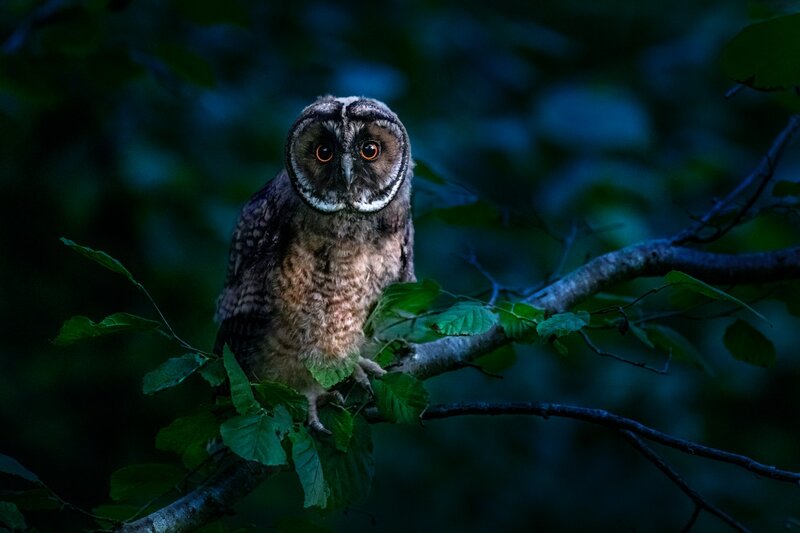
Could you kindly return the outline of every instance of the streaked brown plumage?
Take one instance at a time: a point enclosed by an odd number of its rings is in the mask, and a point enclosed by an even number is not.
[[[309,424],[324,430],[316,417],[317,400],[326,392],[307,370],[308,362],[333,363],[359,351],[364,341],[362,329],[370,308],[376,303],[382,290],[393,281],[413,281],[413,229],[409,209],[412,167],[408,139],[402,124],[384,104],[368,99],[323,97],[304,110],[290,131],[286,151],[286,169],[251,198],[242,211],[233,236],[225,286],[218,301],[217,319],[220,323],[217,349],[226,341],[242,366],[255,378],[281,381],[309,397]],[[359,155],[368,142],[379,143],[380,153],[373,161]],[[382,372],[373,362],[362,359],[354,374],[363,380],[363,369],[377,373]],[[334,152],[331,160],[323,163],[315,152],[322,143]]]

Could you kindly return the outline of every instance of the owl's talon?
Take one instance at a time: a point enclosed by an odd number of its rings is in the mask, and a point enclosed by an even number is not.
[[[318,405],[323,405],[327,403],[344,406],[345,404],[345,400],[341,392],[337,390],[333,390],[327,392],[320,396]]]
[[[360,364],[354,367],[352,376],[355,381],[363,388],[368,392],[370,396],[375,396],[370,382],[366,372]]]
[[[373,376],[380,377],[386,374],[388,372],[384,369],[374,361],[363,357],[359,357],[357,366],[361,371]]]
[[[318,406],[324,402],[329,393],[308,392],[306,396],[308,403],[308,415],[307,422],[309,427],[315,431],[322,434],[331,435],[331,431],[326,428],[321,422],[319,417]]]
[[[327,435],[332,435],[332,432],[326,428],[324,426],[318,418],[314,420],[309,419],[308,424],[310,428],[319,433]]]

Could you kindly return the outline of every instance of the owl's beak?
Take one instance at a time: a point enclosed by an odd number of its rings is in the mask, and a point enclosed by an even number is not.
[[[352,183],[353,178],[352,173],[353,162],[351,154],[343,154],[341,162],[342,167],[342,171],[344,178],[346,187],[348,191]]]

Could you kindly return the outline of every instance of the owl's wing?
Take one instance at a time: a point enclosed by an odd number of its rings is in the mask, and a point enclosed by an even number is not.
[[[257,349],[269,326],[272,305],[267,284],[270,273],[276,264],[278,252],[285,237],[280,214],[283,208],[280,191],[283,173],[270,182],[253,196],[243,208],[233,234],[224,288],[217,302],[216,320],[220,325],[214,351],[220,355],[226,342],[241,361]]]

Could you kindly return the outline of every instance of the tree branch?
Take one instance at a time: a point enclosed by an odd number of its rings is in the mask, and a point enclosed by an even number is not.
[[[711,283],[737,284],[794,279],[800,278],[800,246],[772,252],[744,254],[719,254],[673,245],[667,240],[651,240],[600,256],[528,298],[528,302],[549,312],[559,312],[614,284],[640,277],[663,275],[675,268]],[[572,418],[630,431],[647,439],[693,454],[733,464],[769,478],[796,483],[800,480],[800,475],[758,463],[747,457],[689,442],[659,432],[634,421],[600,410],[549,404],[507,404],[502,412],[490,404],[468,404],[433,407],[426,412],[425,418],[431,419],[464,414],[531,414]],[[221,516],[225,511],[250,492],[268,476],[269,471],[257,464],[239,461],[184,497],[149,516],[127,525],[121,530],[127,533],[140,531],[183,532]],[[397,369],[424,379],[458,368],[510,341],[500,328],[496,327],[482,335],[444,338],[430,343],[414,345],[411,354]]]
[[[181,498],[143,518],[122,526],[115,531],[122,533],[156,532],[161,533],[180,533],[192,531],[220,517],[227,512],[231,506],[250,493],[272,473],[277,470],[257,463],[242,460],[237,457],[210,477],[206,482]]]
[[[766,478],[794,484],[800,483],[800,473],[781,469],[758,462],[746,456],[703,445],[656,430],[637,421],[599,409],[543,402],[515,402],[501,403],[479,402],[458,403],[435,405],[428,408],[423,415],[423,420],[432,420],[469,415],[535,415],[546,419],[553,417],[574,419],[602,426],[619,431],[626,431],[646,439],[675,449],[684,453],[734,465]]]
[[[696,507],[688,524],[683,530],[688,531],[694,524],[697,518],[699,510],[705,510],[715,516],[735,530],[741,533],[748,533],[749,530],[729,515],[705,499],[695,490],[668,464],[638,437],[629,431],[622,431],[621,433],[646,459],[652,463],[683,492],[694,502]]]
[[[689,242],[702,243],[712,241],[721,237],[736,226],[743,218],[761,195],[774,173],[776,167],[785,149],[800,129],[800,115],[792,115],[783,129],[776,137],[767,153],[752,172],[743,180],[725,197],[715,202],[714,206],[691,226],[675,236],[673,240],[673,244],[681,244]],[[746,201],[744,205],[734,217],[732,221],[723,228],[717,228],[711,235],[701,236],[703,230],[713,225],[713,219],[730,207],[736,199],[755,182],[759,182],[756,189]]]
[[[526,300],[533,305],[554,312],[564,311],[590,296],[620,282],[642,277],[661,276],[672,270],[679,270],[712,284],[737,284],[787,280],[800,278],[800,246],[771,252],[735,254],[722,254],[703,251],[692,248],[672,245],[668,239],[658,239],[637,244],[597,257],[560,280],[532,295]]]
[[[594,294],[621,282],[648,276],[661,276],[672,270],[679,270],[710,283],[725,284],[753,283],[800,279],[800,246],[771,252],[740,254],[718,254],[670,244],[669,240],[659,239],[636,244],[598,257],[526,299],[528,303],[552,313],[564,311]],[[411,355],[398,367],[399,371],[410,372],[423,380],[458,367],[511,341],[498,326],[483,334],[466,337],[447,337],[433,342],[412,346]]]

